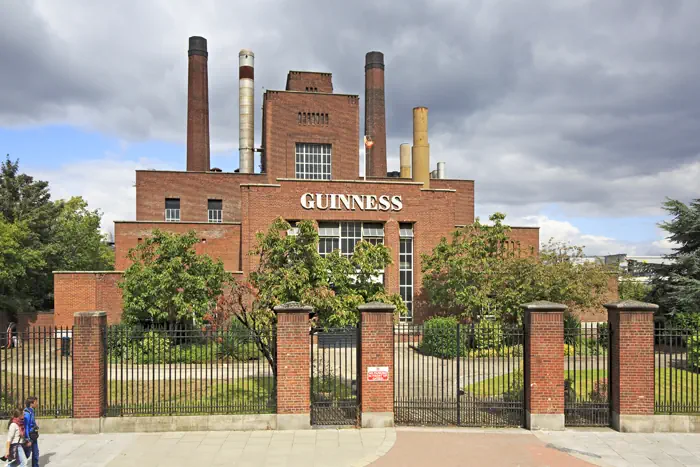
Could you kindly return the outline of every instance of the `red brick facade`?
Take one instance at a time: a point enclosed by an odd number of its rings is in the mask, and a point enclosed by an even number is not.
[[[332,77],[331,73],[300,71],[290,71],[287,76],[287,80],[285,89],[288,91],[311,92],[328,93],[333,93]]]
[[[360,385],[361,395],[360,399],[363,416],[362,426],[369,426],[365,415],[370,413],[385,414],[393,412],[394,396],[394,371],[393,367],[394,351],[393,339],[395,306],[381,303],[370,303],[359,307],[361,316],[361,335],[360,339],[361,347]],[[369,367],[388,368],[388,379],[384,381],[370,381]]]
[[[122,293],[117,284],[121,279],[123,273],[117,272],[94,273],[90,272],[70,272],[66,273],[58,272],[54,274],[54,288],[55,292],[54,303],[55,307],[54,324],[58,327],[71,327],[76,312],[95,311],[107,311],[107,319],[109,324],[115,324],[120,322],[122,313]]]
[[[309,314],[313,308],[291,303],[274,308],[277,315],[276,345],[277,359],[277,414],[309,414],[310,408],[310,359]]]
[[[35,312],[18,313],[17,326],[18,331],[22,332],[23,331],[35,329],[52,329],[54,326],[54,312]],[[5,330],[5,328],[0,327],[1,332]]]
[[[158,229],[169,232],[183,234],[193,230],[197,232],[200,242],[195,247],[195,251],[200,254],[206,254],[215,259],[221,259],[227,271],[241,271],[241,265],[240,237],[241,229],[241,223],[202,223],[182,222],[178,223],[172,222],[115,222],[115,238],[116,242],[115,255],[115,268],[121,271],[126,270],[130,264],[128,257],[129,250],[137,246],[139,242],[148,237],[154,229]]]
[[[654,329],[653,316],[658,307],[657,305],[632,301],[622,301],[605,305],[608,310],[611,333],[611,360],[612,383],[610,390],[613,413],[619,415],[654,415]]]
[[[73,339],[73,418],[98,418],[102,416],[106,405],[104,384],[105,380],[105,368],[104,329],[107,323],[107,314],[101,311],[76,313],[74,318]]]
[[[525,310],[525,343],[524,347],[525,357],[524,379],[525,395],[525,408],[528,417],[543,415],[561,415],[561,425],[563,429],[564,415],[564,371],[565,367],[564,352],[564,327],[563,314],[567,306],[546,302],[534,302],[523,306]]]

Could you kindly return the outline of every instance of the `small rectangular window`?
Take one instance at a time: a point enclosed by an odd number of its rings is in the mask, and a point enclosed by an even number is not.
[[[170,222],[180,222],[180,198],[166,198],[165,203],[165,221]]]
[[[208,202],[208,221],[211,223],[221,223],[223,218],[222,200],[209,199]]]
[[[301,179],[312,179],[331,180],[331,144],[301,143],[296,143],[295,169],[295,177]]]

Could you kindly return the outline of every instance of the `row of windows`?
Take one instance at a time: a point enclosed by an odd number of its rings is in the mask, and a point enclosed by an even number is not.
[[[329,113],[324,113],[298,112],[298,124],[309,125],[329,125]]]
[[[367,222],[342,222],[319,222],[318,227],[319,240],[318,251],[320,255],[325,256],[338,249],[342,255],[348,257],[353,255],[356,244],[363,240],[373,244],[384,244],[384,227],[383,223]],[[401,223],[399,227],[400,242],[399,249],[399,285],[400,295],[406,305],[408,312],[407,316],[402,316],[402,320],[411,321],[413,316],[413,299],[414,295],[413,274],[413,225],[409,223]],[[296,234],[296,222],[291,222],[292,228],[289,234]],[[377,280],[384,282],[383,272]]]
[[[180,198],[166,198],[165,203],[165,221],[170,222],[180,222]],[[223,200],[211,199],[208,202],[208,222],[213,223],[223,223]]]

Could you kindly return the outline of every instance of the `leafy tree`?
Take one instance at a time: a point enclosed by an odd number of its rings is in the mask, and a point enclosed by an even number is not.
[[[5,223],[16,225],[13,231],[23,231],[21,247],[30,256],[38,255],[38,259],[15,264],[23,254],[6,252],[9,268],[19,267],[24,270],[21,286],[16,286],[0,306],[6,311],[17,311],[21,309],[51,308],[53,304],[53,270],[104,270],[113,268],[113,256],[99,230],[101,215],[98,211],[88,211],[86,202],[78,197],[65,201],[51,201],[48,182],[35,180],[32,176],[19,172],[19,161],[11,161],[8,157],[0,167],[0,217]],[[16,260],[9,260],[12,255]]]
[[[25,223],[21,222],[9,223],[0,215],[0,310],[22,310],[31,307],[27,290],[29,271],[41,268],[44,264],[43,259],[40,252],[32,248],[30,244],[30,237],[31,233]]]
[[[582,248],[551,241],[543,246],[538,256],[532,250],[526,251],[516,242],[510,240],[510,228],[503,223],[505,215],[499,212],[490,216],[491,225],[482,224],[478,217],[473,224],[454,232],[450,241],[443,238],[430,254],[422,254],[423,286],[429,294],[432,304],[453,311],[466,320],[476,321],[485,315],[494,315],[502,322],[519,322],[521,318],[520,304],[535,300],[546,300],[563,303],[576,307],[599,305],[607,286],[608,270],[602,265],[580,261],[583,255]]]
[[[367,242],[358,242],[351,257],[346,257],[335,251],[323,258],[318,252],[318,234],[312,221],[302,221],[297,224],[298,232],[294,235],[286,235],[291,226],[283,219],[277,218],[267,231],[256,234],[256,244],[250,253],[259,259],[257,267],[250,273],[247,281],[234,282],[219,301],[218,307],[231,310],[231,315],[257,336],[256,343],[274,369],[275,362],[268,335],[276,320],[273,307],[288,302],[300,302],[314,307],[317,324],[321,326],[336,327],[355,325],[359,319],[357,306],[367,302],[376,301],[395,304],[399,313],[406,313],[406,308],[398,294],[387,294],[383,285],[375,279],[391,262],[389,249],[383,245],[373,245]]]
[[[659,225],[669,233],[669,239],[677,244],[673,252],[665,257],[673,260],[671,264],[659,265],[648,265],[649,269],[653,272],[651,300],[660,306],[660,311],[668,316],[678,325],[700,330],[700,199],[695,199],[687,205],[680,201],[671,199],[666,199],[663,208],[673,216],[671,220]]]
[[[649,295],[651,292],[651,286],[644,282],[637,281],[630,277],[625,276],[620,279],[619,286],[619,296],[621,300],[628,300],[645,301],[649,300]]]
[[[205,314],[215,307],[218,297],[222,294],[224,284],[232,279],[225,271],[221,260],[213,261],[209,256],[196,253],[194,247],[199,241],[195,231],[181,235],[165,232],[155,229],[151,236],[129,251],[128,258],[132,262],[119,285],[123,289],[124,311],[123,319],[129,323],[140,322],[167,323],[172,326],[177,323],[198,326],[202,324]]]

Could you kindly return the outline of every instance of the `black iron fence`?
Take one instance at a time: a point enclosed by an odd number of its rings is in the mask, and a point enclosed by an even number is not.
[[[564,378],[565,404],[565,426],[610,426],[610,418],[611,406],[609,395],[610,379],[610,331],[607,323],[576,323],[578,325],[565,327],[564,334],[565,373]]]
[[[521,326],[506,326],[488,321],[467,325],[457,324],[448,320],[432,320],[424,325],[400,324],[395,328],[394,342],[395,398],[395,419],[397,424],[412,425],[503,426],[522,426],[524,419],[523,348],[523,330]]]
[[[255,333],[240,327],[212,330],[188,329],[138,328],[121,325],[108,328],[106,335],[107,358],[106,365],[107,416],[211,414],[243,414],[274,413],[276,409],[276,381],[270,360],[275,354],[275,335],[273,331]]]
[[[311,421],[313,425],[359,425],[359,380],[358,376],[359,362],[359,328],[333,328],[329,329],[311,329],[311,379],[310,383],[311,411]]]
[[[655,413],[675,414],[700,413],[700,331],[678,328],[656,328],[654,337],[655,343]]]
[[[14,408],[23,408],[26,397],[35,396],[39,401],[37,417],[72,417],[73,397],[72,372],[72,328],[36,327],[16,334],[0,333],[0,389],[0,418],[6,419]]]

